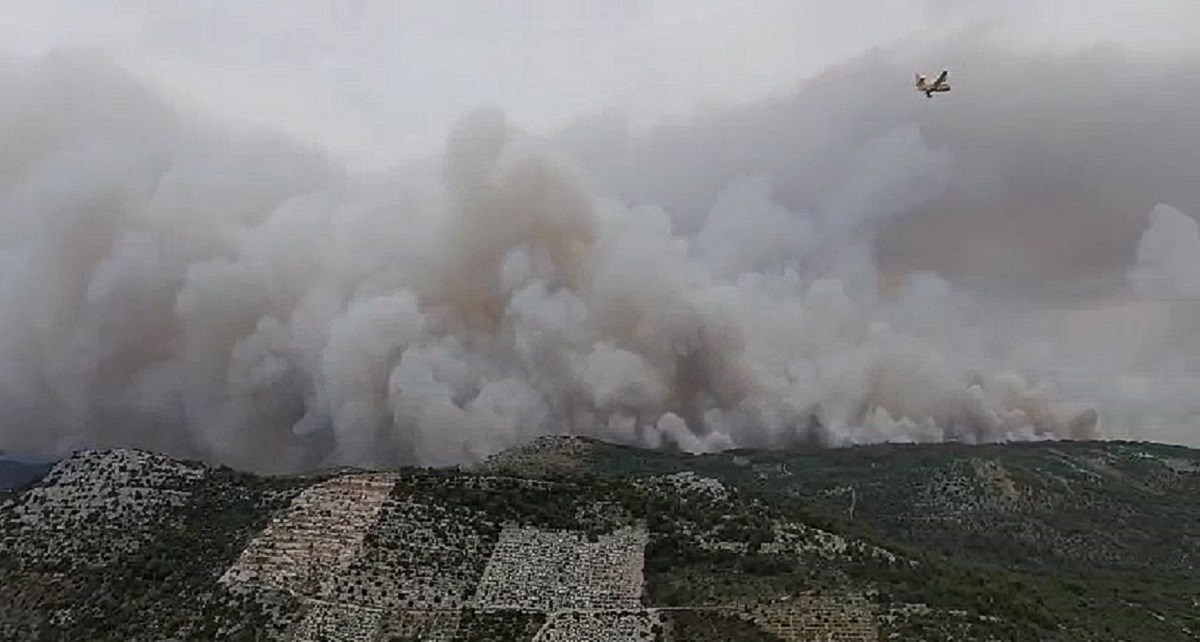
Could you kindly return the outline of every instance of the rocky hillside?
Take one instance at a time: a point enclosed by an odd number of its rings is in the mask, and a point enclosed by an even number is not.
[[[780,640],[1200,640],[1200,451],[1151,444],[1066,442],[972,447],[952,445],[886,446],[804,452],[737,452],[698,456],[632,449],[576,438],[545,438],[466,470],[337,471],[313,476],[260,477],[137,451],[86,451],[60,462],[40,481],[0,500],[0,639],[233,640],[655,641]]]

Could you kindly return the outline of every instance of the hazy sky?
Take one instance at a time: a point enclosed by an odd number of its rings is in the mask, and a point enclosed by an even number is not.
[[[94,47],[105,51],[182,102],[280,128],[326,146],[356,167],[376,167],[438,149],[454,120],[478,106],[503,107],[519,125],[544,133],[575,116],[615,105],[627,108],[636,125],[687,112],[699,106],[753,101],[774,90],[788,91],[801,79],[877,45],[980,23],[1036,46],[1075,46],[1107,40],[1150,51],[1192,46],[1200,21],[1200,5],[1172,0],[1001,0],[746,0],[718,2],[691,0],[455,0],[310,0],[302,3],[277,0],[45,0],[0,7],[0,51],[33,56],[60,46]]]

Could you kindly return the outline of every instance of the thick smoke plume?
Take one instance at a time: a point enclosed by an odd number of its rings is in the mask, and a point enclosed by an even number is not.
[[[632,136],[616,116],[598,116],[546,140],[528,135],[498,112],[464,117],[437,161],[368,177],[349,176],[318,150],[212,123],[173,107],[102,61],[66,53],[0,71],[0,448],[37,451],[108,445],[137,445],[271,472],[338,463],[372,465],[465,463],[545,433],[572,433],[693,452],[743,446],[1118,436],[1197,443],[1200,426],[1200,316],[1187,300],[1200,297],[1200,164],[1200,63],[1155,68],[1102,50],[1063,58],[951,43],[935,52],[872,54],[806,84],[793,96],[703,117],[693,123]],[[912,73],[950,60],[955,91],[928,102],[907,85]]]

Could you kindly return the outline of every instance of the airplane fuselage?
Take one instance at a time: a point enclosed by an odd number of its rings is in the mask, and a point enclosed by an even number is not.
[[[915,89],[924,92],[928,99],[934,93],[941,93],[950,91],[950,86],[947,82],[948,71],[943,70],[931,84],[925,75],[919,74],[916,75]]]

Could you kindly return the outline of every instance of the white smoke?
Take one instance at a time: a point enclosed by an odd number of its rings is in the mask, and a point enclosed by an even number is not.
[[[789,167],[808,195],[799,199],[776,168],[724,158],[721,171],[686,172],[694,157],[659,157],[681,181],[722,178],[701,210],[631,198],[647,184],[616,186],[491,112],[472,113],[451,135],[440,163],[353,179],[317,152],[207,124],[166,106],[111,67],[69,56],[56,56],[0,77],[0,126],[5,142],[0,181],[0,448],[40,450],[116,444],[142,446],[275,472],[326,464],[447,464],[471,461],[545,433],[572,433],[698,452],[734,447],[891,441],[992,440],[1096,436],[1098,421],[1187,416],[1199,380],[1175,378],[1173,387],[1137,376],[1133,359],[1195,373],[1200,351],[1180,312],[1145,330],[1133,357],[1091,369],[1117,378],[1083,387],[1081,408],[1051,379],[1071,357],[1037,359],[1066,348],[1061,337],[1021,336],[959,287],[929,269],[885,274],[875,256],[886,234],[944,198],[967,172],[953,140],[935,143],[910,119],[873,123],[854,136],[832,135],[813,144],[838,144],[823,166],[803,161]],[[1195,294],[1200,238],[1193,219],[1165,206],[1156,210],[1129,277],[1135,291],[1158,297]],[[701,144],[701,154],[719,157],[723,148]],[[664,201],[698,201],[693,192]]]
[[[1135,292],[1145,297],[1155,299],[1200,299],[1200,226],[1196,221],[1177,209],[1165,204],[1158,204],[1150,214],[1149,227],[1137,247],[1136,264],[1129,277]]]
[[[1118,366],[1107,389],[1107,404],[1121,430],[1117,436],[1151,435],[1158,439],[1192,445],[1200,444],[1200,283],[1200,227],[1195,219],[1169,205],[1159,204],[1150,212],[1148,228],[1137,246],[1136,265],[1129,271],[1129,281],[1149,319],[1140,326],[1125,326],[1124,332],[1132,334],[1139,343]]]

